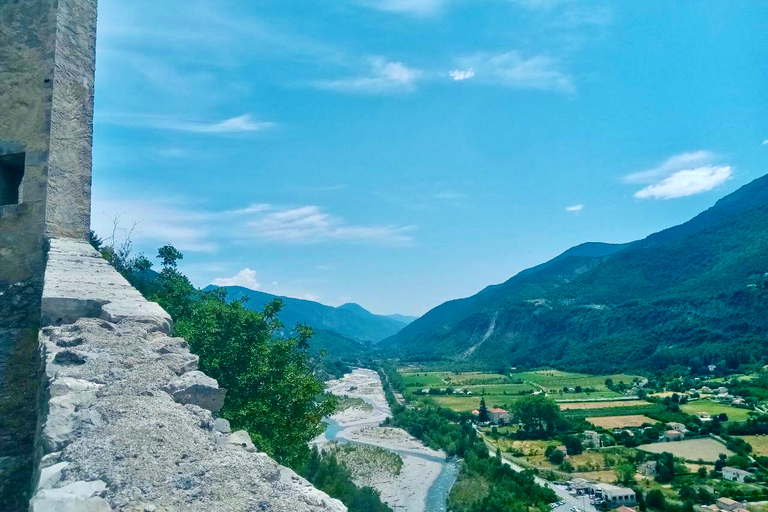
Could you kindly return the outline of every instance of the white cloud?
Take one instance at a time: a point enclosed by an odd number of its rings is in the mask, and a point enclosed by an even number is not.
[[[559,62],[551,57],[540,55],[525,58],[520,52],[514,50],[503,54],[493,55],[482,53],[459,58],[457,62],[464,68],[473,70],[475,79],[479,83],[491,84],[523,89],[535,89],[571,93],[575,91],[575,87],[570,76],[559,69]]]
[[[408,234],[414,227],[377,226],[351,225],[343,219],[324,212],[318,206],[304,206],[302,207],[270,212],[248,223],[249,232],[255,237],[276,242],[303,244],[319,243],[333,241],[356,242],[369,242],[391,244],[406,244],[412,242],[412,237]]]
[[[576,213],[580,212],[584,209],[584,205],[582,204],[577,204],[579,205],[575,205],[566,207],[566,211],[570,212],[574,212]]]
[[[190,201],[178,198],[147,198],[133,199],[114,194],[107,196],[97,192],[94,196],[92,220],[92,227],[102,238],[112,236],[114,218],[119,220],[120,228],[116,237],[120,240],[129,236],[138,245],[153,248],[169,243],[183,251],[211,253],[236,244],[246,244],[256,239],[267,242],[292,244],[359,243],[385,245],[407,245],[412,242],[413,226],[355,224],[341,217],[330,214],[316,206],[286,207],[257,203],[238,209],[213,211],[202,208]]]
[[[711,151],[701,150],[700,151],[688,152],[674,155],[655,168],[627,175],[622,179],[628,183],[646,184],[656,182],[661,178],[665,178],[678,171],[697,167],[710,164],[717,159],[717,155]]]
[[[391,62],[379,57],[375,57],[368,60],[369,72],[364,75],[333,80],[324,80],[312,82],[316,87],[333,91],[366,94],[381,94],[411,92],[415,89],[415,84],[423,73],[418,69],[409,67],[400,62]]]
[[[413,15],[418,16],[427,16],[439,11],[445,2],[445,0],[358,0],[359,3],[379,10]]]
[[[254,203],[244,208],[232,210],[225,211],[224,214],[231,215],[245,215],[262,212],[271,209],[271,205],[267,204],[259,203]]]
[[[145,242],[157,245],[172,244],[183,251],[204,252],[215,252],[220,246],[213,235],[211,227],[211,214],[197,209],[188,208],[184,201],[172,198],[131,199],[106,197],[101,194],[94,194],[92,209],[92,228],[102,237],[110,237],[117,221],[118,232],[114,235],[120,240],[129,236],[134,242],[141,243]]]
[[[212,282],[213,285],[222,287],[227,286],[239,286],[254,290],[259,290],[260,284],[257,280],[256,271],[246,267],[238,272],[237,274],[231,277],[216,278]]]
[[[768,145],[768,139],[767,139],[763,141],[762,144],[763,145]]]
[[[622,180],[626,183],[648,185],[635,193],[635,198],[646,199],[670,199],[688,196],[709,191],[724,183],[731,177],[733,170],[731,166],[725,165],[716,165],[719,156],[711,151],[703,150],[673,155],[656,167],[624,176]]]
[[[659,182],[648,186],[636,193],[635,197],[643,199],[670,199],[688,196],[712,190],[729,179],[732,174],[732,168],[728,166],[706,166],[698,168],[678,171]]]
[[[209,134],[231,134],[255,132],[274,127],[276,123],[257,121],[249,113],[220,121],[203,121],[153,115],[113,113],[99,115],[96,121],[121,126],[147,128],[162,130],[179,131],[188,133]]]
[[[458,70],[458,69],[450,71],[449,75],[453,80],[457,81],[461,81],[475,77],[474,69],[470,68],[466,70]]]

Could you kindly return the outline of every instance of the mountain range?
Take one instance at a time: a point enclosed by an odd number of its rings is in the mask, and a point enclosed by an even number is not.
[[[398,332],[416,318],[399,315],[375,315],[358,304],[350,303],[335,307],[308,300],[279,296],[239,286],[225,286],[228,300],[236,300],[244,297],[248,298],[245,307],[259,310],[276,298],[280,298],[285,304],[279,315],[281,321],[289,332],[297,324],[307,324],[316,331],[310,344],[314,348],[325,348],[332,357],[342,357],[355,354]],[[217,287],[210,285],[206,290]]]
[[[627,244],[587,243],[571,248],[550,261],[523,271],[502,284],[487,287],[473,296],[443,303],[378,345],[393,355],[413,360],[449,359],[476,362],[491,366],[557,366],[593,372],[635,368],[659,369],[676,363],[691,366],[722,363],[734,366],[749,359],[768,356],[768,176],[763,176],[729,195],[690,221]]]

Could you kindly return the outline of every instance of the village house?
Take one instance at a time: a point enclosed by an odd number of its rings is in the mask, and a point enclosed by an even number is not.
[[[585,446],[593,448],[599,448],[601,445],[600,439],[600,435],[595,431],[588,430],[583,432],[583,441]]]
[[[732,499],[724,497],[717,498],[716,504],[719,509],[724,511],[735,512],[737,509],[742,508],[742,504]]]
[[[499,408],[490,408],[489,411],[489,415],[492,422],[497,423],[505,423],[509,422],[509,411]]]
[[[590,492],[592,491],[592,484],[585,479],[581,478],[574,478],[570,483],[570,488],[577,491]]]
[[[727,466],[722,469],[722,474],[723,478],[732,481],[743,483],[745,482],[746,478],[752,476],[749,472],[744,470],[732,467]]]
[[[636,495],[633,490],[625,487],[621,487],[609,484],[596,484],[594,487],[595,495],[604,499],[604,500],[609,506],[632,505],[636,505]]]
[[[667,426],[670,430],[673,430],[679,432],[684,433],[688,432],[688,430],[684,424],[677,422],[671,422],[667,424]]]
[[[568,452],[566,447],[561,445],[562,446],[557,446],[557,450],[563,453],[565,459],[569,458]]]
[[[648,461],[638,466],[638,472],[646,476],[653,477],[657,476],[657,461]]]
[[[670,442],[684,440],[685,434],[676,430],[667,430],[664,435],[664,440]]]

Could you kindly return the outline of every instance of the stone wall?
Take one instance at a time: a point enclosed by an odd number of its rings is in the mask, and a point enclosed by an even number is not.
[[[57,22],[53,96],[52,101],[50,154],[48,176],[46,230],[49,236],[86,239],[90,228],[92,124],[93,120],[97,0],[57,0]]]
[[[44,326],[40,333],[44,380],[37,450],[39,461],[30,511],[66,511],[263,511],[284,512],[345,511],[345,507],[263,453],[259,453],[246,432],[231,432],[227,421],[215,418],[226,394],[215,381],[197,370],[197,357],[189,352],[186,341],[171,336],[171,318],[156,304],[146,301],[85,242],[52,238],[42,303]]]

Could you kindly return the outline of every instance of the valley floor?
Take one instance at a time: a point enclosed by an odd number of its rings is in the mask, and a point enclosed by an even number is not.
[[[331,417],[328,430],[312,442],[320,447],[331,441],[346,442],[383,448],[397,454],[402,458],[403,464],[398,475],[388,468],[350,468],[357,485],[374,487],[380,492],[382,501],[395,510],[409,512],[422,512],[434,509],[427,504],[428,493],[445,466],[445,453],[424,447],[419,441],[403,430],[378,426],[391,415],[378,374],[374,370],[356,369],[341,379],[327,382],[327,390],[336,395],[363,399],[371,408],[351,407]]]

